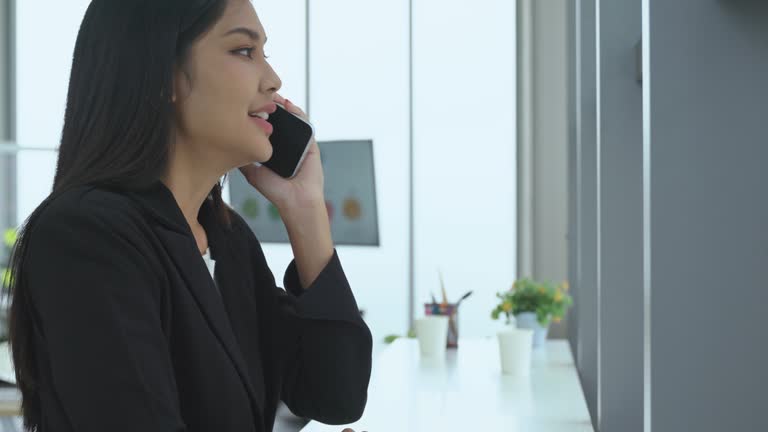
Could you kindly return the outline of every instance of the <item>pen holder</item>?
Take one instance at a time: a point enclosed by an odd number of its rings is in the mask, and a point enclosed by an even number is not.
[[[424,303],[424,311],[425,315],[443,315],[448,316],[449,320],[447,336],[447,348],[457,348],[458,344],[458,318],[456,304],[449,303],[445,305],[438,303]]]

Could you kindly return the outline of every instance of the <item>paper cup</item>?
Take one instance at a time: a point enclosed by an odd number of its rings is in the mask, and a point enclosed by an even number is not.
[[[415,320],[415,328],[420,348],[421,355],[425,357],[440,357],[445,355],[446,349],[446,342],[448,327],[448,316],[434,315]]]
[[[529,376],[531,367],[531,358],[533,330],[527,329],[522,329],[511,328],[500,331],[498,335],[502,374],[521,376]]]

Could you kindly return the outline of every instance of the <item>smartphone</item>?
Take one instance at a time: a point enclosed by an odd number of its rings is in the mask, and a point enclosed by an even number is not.
[[[297,174],[309,148],[312,139],[314,135],[314,129],[311,124],[285,109],[282,105],[277,104],[277,110],[269,116],[268,121],[273,127],[273,132],[269,138],[273,148],[272,158],[262,164],[284,178],[292,178]]]

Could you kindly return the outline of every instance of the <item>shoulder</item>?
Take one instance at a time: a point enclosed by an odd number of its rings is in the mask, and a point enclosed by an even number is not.
[[[45,233],[40,236],[36,234],[31,237],[46,238],[45,234],[51,234],[62,230],[75,231],[84,236],[92,236],[106,232],[123,237],[129,237],[136,234],[144,222],[140,209],[125,195],[118,191],[95,186],[79,186],[67,190],[55,196],[51,196],[40,204],[37,215],[30,228],[33,233]]]
[[[137,204],[121,192],[92,186],[78,186],[48,198],[37,208],[34,217],[29,219],[23,235],[29,237],[25,259],[31,268],[57,269],[51,274],[83,271],[94,272],[93,268],[99,268],[103,271],[111,270],[115,274],[125,273],[125,279],[144,277],[159,281],[162,277],[162,266],[152,245],[150,226]]]
[[[122,221],[141,218],[140,210],[129,197],[121,192],[96,186],[78,186],[63,192],[47,201],[42,203],[39,216],[38,223],[55,223],[60,216],[79,216],[83,218],[96,220],[100,219],[108,222],[115,219]]]
[[[50,196],[38,207],[30,220],[23,236],[29,236],[24,258],[28,285],[36,304],[47,304],[49,308],[64,295],[82,300],[81,305],[93,305],[89,302],[107,299],[106,295],[115,295],[122,302],[126,297],[147,294],[152,301],[161,301],[161,289],[167,283],[162,262],[157,257],[148,234],[150,226],[143,218],[141,211],[130,199],[119,192],[91,186],[80,186]],[[60,285],[67,289],[59,290]]]

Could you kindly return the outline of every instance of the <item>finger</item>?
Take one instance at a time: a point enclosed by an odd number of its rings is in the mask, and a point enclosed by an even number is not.
[[[298,106],[288,99],[285,99],[285,104],[286,108],[295,113],[301,114],[303,115],[304,113],[302,109]]]
[[[305,120],[308,120],[308,117],[304,111],[299,107],[294,104],[290,100],[286,99],[285,102],[285,108],[290,112],[296,115]]]
[[[300,107],[296,105],[288,99],[285,98],[276,92],[273,98],[275,102],[280,104],[288,111],[294,114],[307,121],[308,121],[308,117],[304,111]]]
[[[349,428],[345,428],[342,432],[353,432],[355,431]]]
[[[313,139],[311,144],[310,145],[310,149],[307,151],[318,155],[319,157],[320,153],[320,150],[316,140],[314,139]]]

